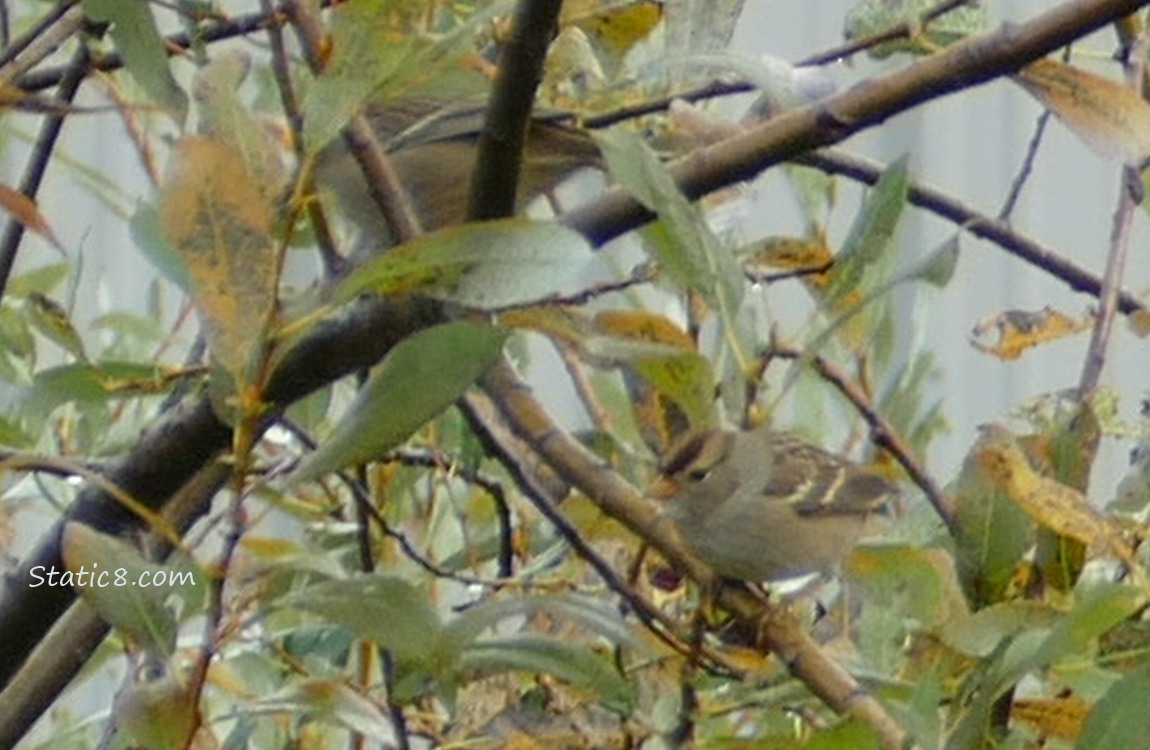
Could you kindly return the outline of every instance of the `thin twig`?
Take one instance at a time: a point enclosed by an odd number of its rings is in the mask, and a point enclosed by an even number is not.
[[[421,222],[401,179],[388,158],[384,146],[364,113],[358,113],[344,126],[343,137],[345,145],[362,170],[369,194],[384,218],[394,241],[400,244],[423,234]],[[310,66],[317,74],[322,69],[323,55],[319,53],[323,45],[322,26],[302,0],[287,0],[285,7],[296,28]]]
[[[1119,196],[1113,219],[1109,252],[1092,333],[1079,385],[1079,396],[1084,399],[1089,397],[1097,387],[1106,359],[1106,353],[1113,326],[1120,288],[1129,252],[1129,245],[1134,213],[1144,196],[1135,194],[1143,189],[1138,165],[1128,164],[1123,167]],[[1129,49],[1125,73],[1130,86],[1138,93],[1144,70],[1148,39],[1144,31]]]
[[[290,141],[296,162],[297,173],[292,182],[296,187],[292,190],[293,200],[299,195],[314,192],[307,186],[299,185],[305,163],[306,154],[302,135],[304,118],[296,90],[288,53],[280,23],[268,24],[267,30],[271,52],[271,64],[282,107],[289,127]],[[321,204],[318,200],[306,200],[306,206],[327,279],[336,278],[344,268],[344,260],[337,251],[335,242]],[[263,11],[271,18],[277,11],[271,6],[271,0],[260,0]],[[295,225],[294,214],[297,209],[294,205],[290,207],[292,214],[284,223],[286,232],[290,232]],[[316,23],[316,19],[297,16],[294,20],[304,23]],[[311,39],[311,34],[301,35]],[[312,45],[306,45],[310,51]]]
[[[795,64],[796,67],[821,65],[829,64],[888,42],[910,38],[930,21],[962,6],[975,4],[978,0],[945,0],[935,5],[913,19],[900,22],[880,31],[852,40],[838,47],[805,58]]]
[[[1011,216],[1027,180],[1032,171],[1033,165],[1052,113],[1048,110],[1043,110],[1036,120],[1034,132],[1028,144],[1026,152],[1018,173],[1012,183],[1002,207],[998,215],[998,220],[1009,224]]]

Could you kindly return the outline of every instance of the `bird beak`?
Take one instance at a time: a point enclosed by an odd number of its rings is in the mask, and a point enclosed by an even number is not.
[[[665,475],[661,475],[648,485],[645,495],[656,500],[665,502],[674,497],[678,490],[678,485],[671,479]]]

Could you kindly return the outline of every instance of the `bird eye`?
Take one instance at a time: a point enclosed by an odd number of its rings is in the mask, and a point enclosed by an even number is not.
[[[701,482],[707,479],[711,471],[710,467],[702,467],[690,470],[687,474],[687,477],[692,481],[697,482]]]

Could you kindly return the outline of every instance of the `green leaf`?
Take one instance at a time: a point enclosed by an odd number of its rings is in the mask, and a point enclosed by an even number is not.
[[[373,574],[337,581],[328,581],[316,584],[284,597],[280,602],[281,606],[298,608],[320,615],[327,622],[342,626],[354,634],[391,651],[399,660],[427,665],[447,655],[439,654],[442,625],[439,616],[429,605],[427,594],[401,578],[379,574]]]
[[[939,4],[933,0],[863,0],[851,7],[844,20],[844,37],[849,40],[863,38],[905,23],[914,27],[922,24],[921,15]],[[962,5],[928,22],[919,32],[932,45],[945,46],[960,40],[971,34],[981,33],[985,29],[987,22],[985,9],[976,3]],[[897,52],[905,52],[915,54],[926,54],[933,51],[928,45],[924,45],[919,36],[912,34],[909,38],[903,37],[876,45],[867,50],[868,55],[876,59],[881,59]]]
[[[1017,566],[1034,542],[1035,532],[1032,521],[1004,490],[982,477],[976,461],[972,458],[964,467],[958,479],[947,493],[953,498],[958,530],[955,541],[956,564],[964,589],[976,608],[981,608],[1003,599]]]
[[[939,288],[943,288],[950,282],[957,267],[960,249],[960,235],[956,234],[952,239],[946,242],[921,261],[919,265],[911,270],[909,277],[918,278]]]
[[[869,600],[888,609],[895,609],[906,618],[930,627],[950,619],[965,610],[965,605],[958,593],[949,568],[949,559],[937,551],[900,544],[860,545],[846,560],[845,571],[851,580],[862,585]]]
[[[412,241],[391,249],[358,268],[340,284],[335,294],[337,300],[346,301],[365,293],[391,294],[416,293],[478,309],[496,309],[535,301],[578,288],[590,263],[594,262],[594,254],[584,236],[556,223],[515,218],[452,227],[423,235]]]
[[[965,618],[958,618],[942,624],[939,634],[945,644],[965,655],[978,658],[986,658],[1008,639],[1019,633],[1053,628],[1064,614],[1049,605],[1040,602],[1010,601],[990,605]]]
[[[30,325],[42,335],[65,350],[78,361],[87,363],[88,359],[82,339],[70,320],[67,312],[60,304],[38,292],[32,292],[26,298],[25,309]]]
[[[4,415],[0,415],[0,445],[3,445],[19,449],[29,449],[35,445],[35,438],[23,431],[17,424],[13,422]]]
[[[142,344],[150,344],[159,342],[165,334],[156,316],[140,314],[124,310],[117,310],[95,317],[88,326],[94,331],[107,331],[119,339],[133,339]]]
[[[170,69],[165,40],[160,33],[151,12],[151,4],[144,2],[126,2],[122,0],[84,0],[85,12],[93,21],[111,23],[110,35],[124,61],[125,66],[151,99],[167,111],[177,123],[182,123],[186,116],[188,104],[187,96],[176,81]]]
[[[1084,655],[1093,640],[1136,612],[1144,605],[1144,598],[1135,586],[1115,583],[1094,585],[1082,592],[1083,585],[1076,592],[1076,600],[1072,611],[1057,624],[1033,656],[1033,668],[1039,668],[1052,664],[1060,660]]]
[[[466,610],[448,624],[445,629],[445,638],[461,648],[472,642],[486,629],[509,617],[524,616],[542,613],[579,623],[597,633],[612,643],[638,647],[639,642],[617,610],[596,599],[569,594],[525,596],[486,601]]]
[[[129,230],[133,240],[144,256],[165,278],[190,295],[192,291],[192,283],[187,262],[173,247],[168,241],[161,226],[159,209],[154,203],[140,202],[129,222]]]
[[[484,674],[512,670],[549,674],[595,691],[606,706],[621,713],[628,713],[633,703],[633,692],[630,684],[606,659],[579,643],[562,641],[555,638],[529,634],[519,634],[510,637],[477,642],[468,647],[463,654],[463,669],[469,672]]]
[[[860,720],[849,720],[830,728],[813,734],[809,742],[803,745],[803,750],[841,750],[847,748],[851,750],[879,750],[882,746],[874,728],[870,725]]]
[[[473,322],[454,322],[433,327],[409,337],[393,348],[363,388],[331,436],[292,473],[291,482],[304,482],[351,465],[373,460],[400,444],[426,423],[441,413],[496,361],[509,334],[502,330]]]
[[[681,192],[668,171],[648,145],[634,133],[619,128],[603,133],[597,133],[596,138],[612,176],[620,182],[647,208],[659,215],[661,221],[647,230],[648,245],[660,266],[677,285],[686,290],[698,291],[729,322],[742,300],[744,289],[742,272],[733,255],[710,230],[700,208],[691,203]]]
[[[96,531],[81,523],[71,522],[66,525],[62,538],[61,555],[66,568],[72,575],[74,587],[99,613],[104,620],[118,629],[142,648],[153,654],[169,656],[174,652],[177,624],[175,614],[167,602],[185,586],[155,584],[160,581],[176,581],[177,570],[145,560],[138,551],[123,541]]]
[[[908,166],[908,155],[904,155],[890,164],[877,181],[855,219],[847,239],[835,257],[834,265],[826,292],[826,301],[832,305],[859,286],[867,268],[878,260],[889,247],[906,203],[909,183]]]
[[[72,364],[48,369],[37,373],[32,384],[21,391],[21,407],[31,421],[45,416],[62,403],[98,403],[166,392],[173,384],[162,379],[162,370],[157,365],[120,362],[104,362],[97,364]]]
[[[1150,694],[1150,667],[1145,665],[1116,682],[1096,703],[1086,718],[1075,747],[1084,750],[1126,750],[1145,746],[1150,733],[1150,711],[1146,711],[1146,696]]]
[[[67,278],[72,269],[72,263],[57,263],[38,267],[19,274],[13,277],[6,288],[6,296],[17,299],[23,298],[34,292],[49,294]]]
[[[907,271],[887,279],[876,285],[860,298],[845,306],[826,328],[817,335],[805,349],[804,356],[797,360],[789,372],[781,390],[786,391],[794,381],[798,373],[802,371],[835,334],[872,304],[886,297],[892,289],[901,284],[914,281],[925,281],[935,286],[943,286],[948,282],[956,266],[958,254],[958,235],[928,255],[924,260]],[[858,274],[860,279],[867,261],[864,254],[848,265],[847,274]],[[831,299],[831,288],[837,286],[834,280],[839,278],[836,271],[826,295],[827,300]],[[838,259],[843,253],[836,257],[835,269],[839,268]],[[848,293],[851,289],[843,289],[842,294]],[[881,243],[872,246],[880,247]]]
[[[633,368],[649,385],[674,403],[693,426],[709,424],[713,416],[715,394],[714,377],[710,361],[698,352],[674,345],[609,336],[594,336],[587,339],[584,345],[588,355]]]

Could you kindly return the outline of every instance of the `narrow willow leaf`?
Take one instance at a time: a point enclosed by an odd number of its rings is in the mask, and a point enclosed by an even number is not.
[[[328,622],[346,628],[356,635],[392,652],[395,657],[406,662],[429,663],[437,649],[442,625],[438,614],[430,607],[427,594],[399,577],[379,574],[373,574],[340,581],[328,581],[307,587],[291,594],[281,601],[282,606],[303,609],[321,616]]]
[[[341,681],[333,679],[310,679],[300,684],[292,685],[255,703],[260,709],[307,716],[309,721],[322,720],[342,725],[354,732],[373,738],[388,737],[394,734],[392,724],[384,717],[376,704],[353,690]]]
[[[986,27],[986,11],[976,3],[967,3],[925,23],[921,19],[921,15],[939,5],[935,0],[863,0],[850,8],[844,22],[844,37],[849,40],[861,39],[906,24],[918,28],[917,33],[869,47],[867,51],[872,58],[882,59],[895,53],[928,54],[936,47],[952,44],[971,34],[981,33]]]
[[[872,189],[856,218],[845,242],[836,255],[826,293],[827,300],[832,305],[857,289],[867,268],[878,260],[888,249],[906,204],[909,183],[908,156],[904,155],[889,165]]]
[[[333,10],[331,22],[331,61],[309,89],[301,110],[308,113],[304,133],[304,140],[310,153],[316,153],[337,136],[344,125],[372,99],[383,99],[408,93],[463,67],[460,61],[466,54],[474,53],[476,32],[495,15],[508,11],[508,3],[497,2],[469,15],[466,22],[438,36],[413,34],[394,0],[359,0],[353,3],[340,4]]]
[[[1146,739],[1150,734],[1150,713],[1146,709],[1146,697],[1150,692],[1150,666],[1144,665],[1118,681],[1096,702],[1093,709],[1086,717],[1075,747],[1093,750],[1122,750],[1145,746]]]
[[[165,42],[152,15],[152,4],[142,2],[125,2],[121,0],[84,0],[84,11],[91,20],[110,23],[110,33],[127,69],[152,100],[167,110],[177,122],[182,122],[186,116],[188,103],[187,96],[176,81],[171,71]]]
[[[496,361],[509,334],[505,331],[477,323],[455,322],[429,328],[406,339],[394,348],[365,385],[331,436],[292,473],[291,480],[298,483],[311,480],[330,472],[375,459],[404,441],[427,422],[440,414]]]
[[[43,419],[54,409],[64,403],[94,404],[167,392],[174,384],[174,378],[167,377],[164,371],[156,365],[124,362],[102,362],[98,364],[77,363],[46,369],[36,373],[31,384],[20,390],[20,407],[33,420]]]
[[[464,611],[447,625],[444,632],[446,640],[461,648],[475,641],[483,632],[506,618],[544,614],[557,619],[563,618],[591,629],[612,643],[640,649],[641,644],[618,611],[593,598],[571,594],[534,595],[482,602]]]
[[[726,319],[733,314],[741,301],[744,289],[741,270],[733,255],[710,230],[700,209],[685,198],[665,167],[647,144],[634,134],[626,131],[613,130],[596,136],[612,176],[619,180],[644,206],[658,214],[662,221],[650,229],[656,234],[648,243],[662,269],[683,289],[697,291]]]
[[[607,659],[579,643],[563,641],[557,638],[527,634],[519,634],[511,637],[479,641],[472,644],[463,652],[463,667],[466,671],[487,674],[500,671],[517,670],[548,674],[594,690],[606,706],[622,713],[627,712],[633,704],[634,696],[630,682],[611,666]]]
[[[787,377],[782,390],[786,390],[809,362],[839,330],[875,302],[884,298],[895,287],[906,282],[925,281],[937,286],[941,282],[947,282],[954,271],[958,255],[958,237],[955,236],[929,255],[920,263],[903,273],[886,280],[869,291],[865,296],[849,298],[849,304],[843,305],[840,312],[824,330],[818,334],[806,348],[804,356],[795,363]]]
[[[364,293],[390,295],[416,292],[433,298],[481,309],[495,309],[532,302],[576,289],[595,255],[582,235],[556,223],[513,218],[452,227],[427,234],[372,259],[349,275],[339,286],[335,294],[337,301],[346,301]]]
[[[960,236],[957,234],[930,254],[913,270],[911,275],[939,288],[943,288],[948,285],[956,269],[960,253]]]
[[[159,581],[180,580],[172,577],[176,570],[145,560],[137,550],[121,540],[96,531],[82,523],[67,523],[62,539],[61,552],[65,568],[72,574],[75,588],[99,613],[104,620],[118,629],[138,646],[153,654],[168,656],[174,652],[177,625],[174,611],[167,603],[180,587],[172,585],[154,585]]]
[[[39,210],[34,199],[6,185],[0,184],[0,209],[4,210],[14,219],[46,240],[64,256],[66,251],[53,231],[48,221]]]
[[[83,341],[71,322],[67,312],[59,303],[37,292],[32,292],[27,296],[25,309],[29,318],[29,322],[33,328],[71,354],[80,362],[87,362],[88,358]]]

